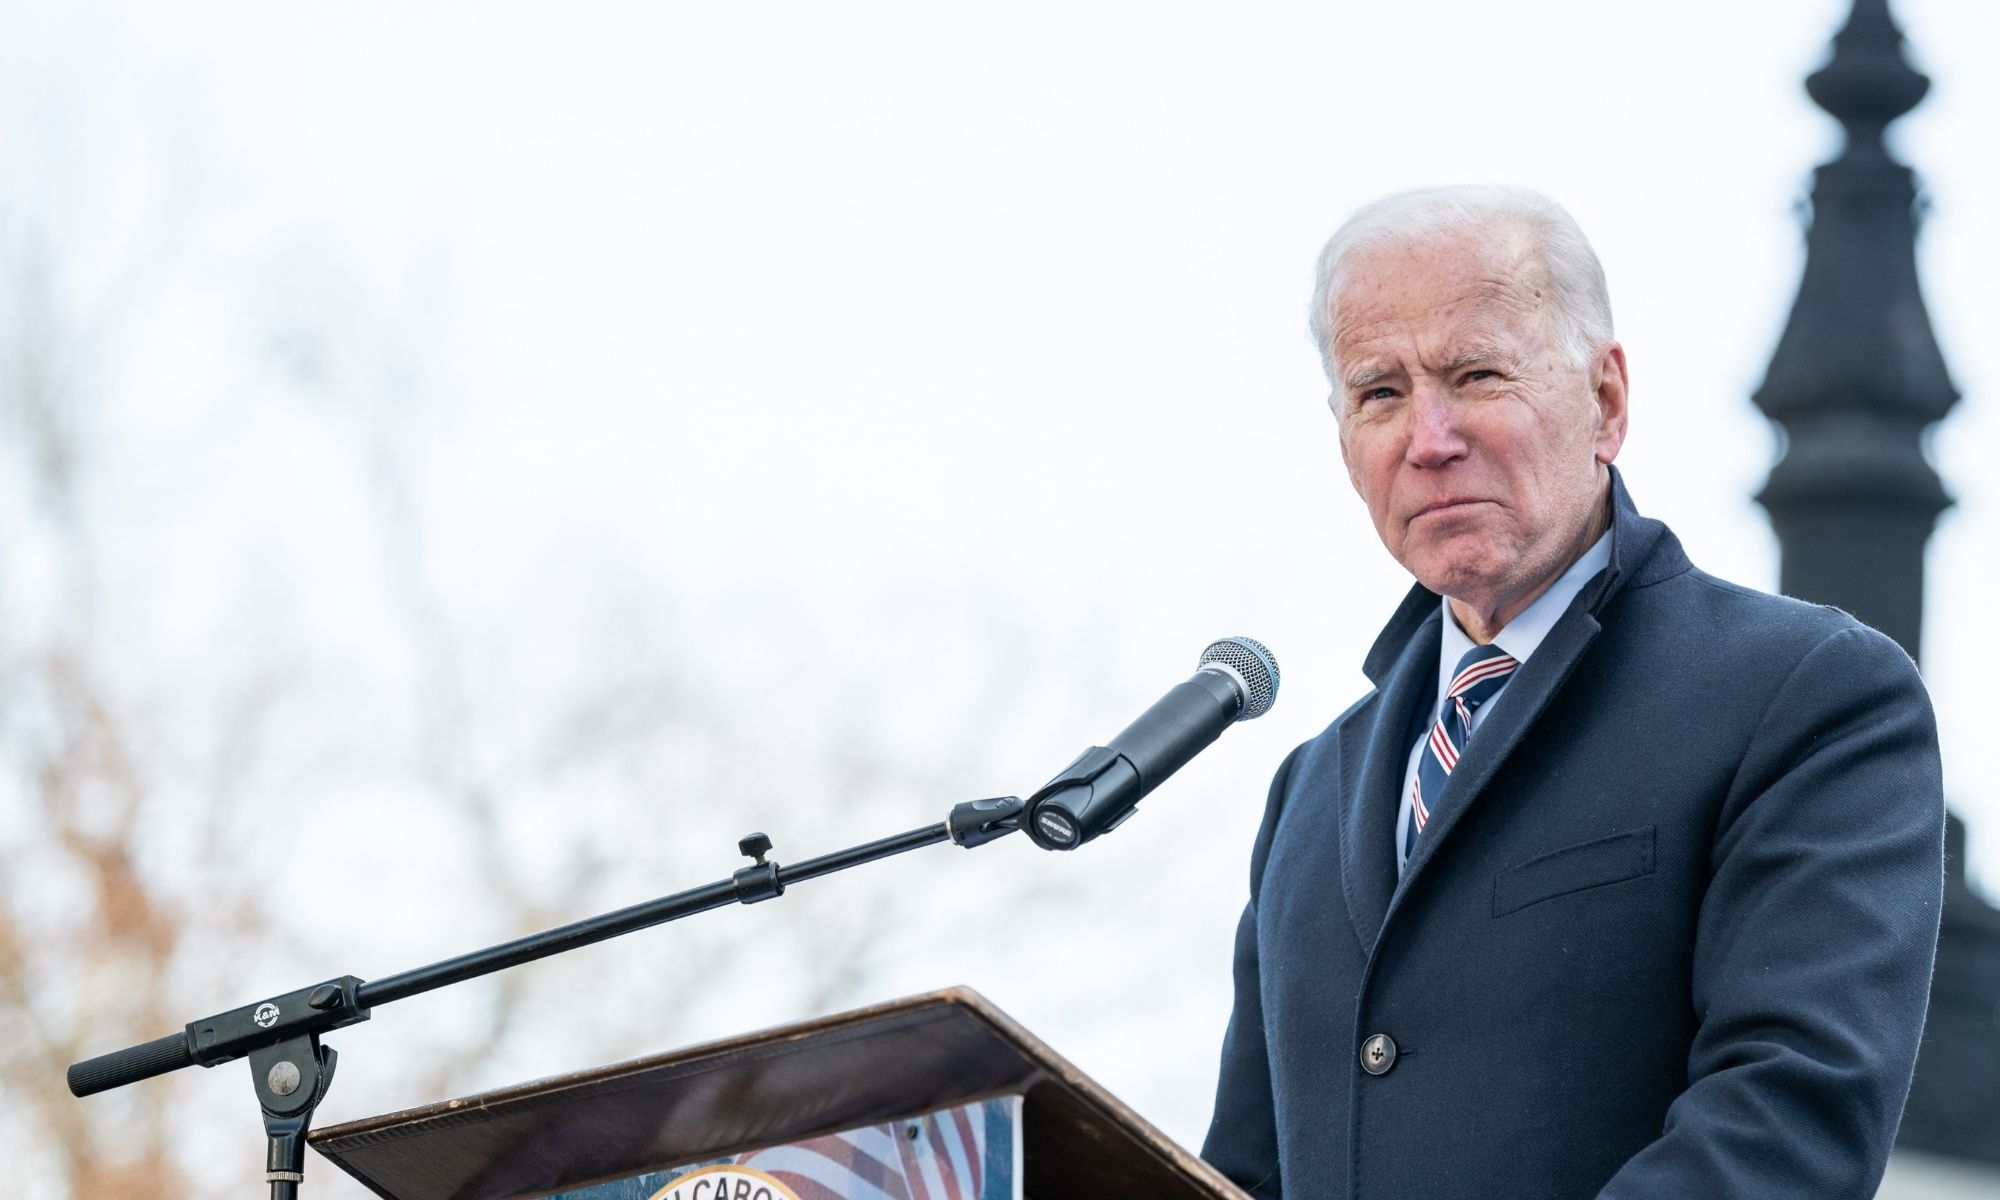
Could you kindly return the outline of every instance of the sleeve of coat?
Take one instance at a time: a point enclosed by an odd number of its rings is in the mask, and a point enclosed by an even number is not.
[[[1691,1196],[1864,1197],[1876,1192],[1907,1096],[1927,1004],[1942,898],[1942,790],[1934,718],[1914,663],[1886,636],[1853,626],[1830,635],[1797,663],[1753,735],[1713,835],[1709,885],[1698,918],[1690,1000],[1699,1024],[1688,1061],[1689,1088],[1670,1106],[1661,1137],[1629,1161],[1602,1190],[1599,1200],[1666,1200]]]
[[[1259,971],[1257,906],[1262,876],[1283,804],[1284,788],[1302,747],[1287,758],[1274,777],[1263,821],[1251,856],[1250,899],[1238,924],[1234,953],[1234,1002],[1224,1038],[1214,1113],[1200,1156],[1260,1200],[1278,1200],[1280,1189],[1276,1123],[1263,1017]]]

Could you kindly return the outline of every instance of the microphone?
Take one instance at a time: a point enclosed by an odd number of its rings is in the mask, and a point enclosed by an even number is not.
[[[1261,717],[1275,702],[1280,670],[1265,646],[1249,638],[1224,638],[1205,648],[1193,678],[1173,688],[1105,747],[1092,746],[1027,801],[1022,826],[1037,845],[1049,850],[1071,850],[1113,829],[1133,815],[1138,801],[1209,745],[1233,722]]]

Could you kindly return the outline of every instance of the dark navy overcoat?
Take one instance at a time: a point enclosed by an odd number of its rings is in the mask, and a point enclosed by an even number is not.
[[[1236,942],[1235,997],[1205,1157],[1257,1196],[1305,1200],[1862,1198],[1874,1195],[1906,1098],[1928,996],[1941,902],[1943,805],[1934,718],[1913,663],[1893,642],[1840,612],[1737,587],[1694,569],[1666,526],[1638,515],[1614,471],[1611,565],[1579,594],[1469,743],[1400,882],[1391,845],[1407,755],[1433,705],[1440,633],[1439,597],[1417,587],[1385,629],[1364,665],[1375,688],[1279,768],[1251,860],[1251,895]],[[1362,1046],[1377,1034],[1376,1069],[1364,1070]]]

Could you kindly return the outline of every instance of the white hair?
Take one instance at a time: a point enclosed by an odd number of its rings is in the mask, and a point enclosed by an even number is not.
[[[1579,370],[1614,336],[1610,305],[1602,265],[1572,215],[1546,196],[1528,189],[1485,185],[1464,185],[1400,191],[1380,198],[1355,211],[1330,238],[1319,256],[1310,319],[1310,331],[1337,396],[1341,388],[1333,358],[1332,330],[1336,322],[1334,310],[1345,265],[1356,255],[1450,237],[1491,237],[1509,229],[1527,232],[1532,249],[1548,272],[1550,328],[1558,349]]]

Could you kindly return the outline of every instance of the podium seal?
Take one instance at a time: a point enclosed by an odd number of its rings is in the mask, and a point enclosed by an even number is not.
[[[654,1194],[649,1200],[800,1200],[798,1194],[772,1175],[741,1165],[722,1165],[702,1168],[681,1176]]]

